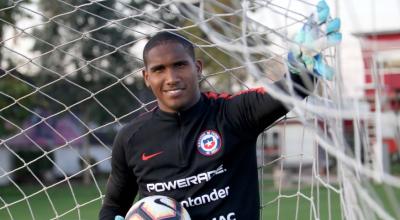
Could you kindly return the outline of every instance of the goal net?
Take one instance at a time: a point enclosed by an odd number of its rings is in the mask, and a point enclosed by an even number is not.
[[[0,219],[96,219],[104,196],[105,186],[109,172],[113,138],[122,125],[155,105],[154,97],[144,85],[141,72],[143,65],[141,54],[148,37],[160,31],[178,31],[196,45],[197,56],[205,62],[201,82],[202,90],[233,93],[246,89],[263,86],[274,97],[280,100],[293,110],[260,135],[257,145],[261,204],[260,211],[262,219],[400,219],[400,167],[399,142],[400,132],[398,111],[400,104],[398,88],[393,95],[388,94],[385,75],[386,65],[392,65],[392,75],[400,74],[400,59],[389,62],[375,57],[374,48],[369,50],[372,61],[369,67],[365,95],[354,98],[347,95],[345,83],[348,76],[340,71],[347,61],[341,62],[339,47],[323,51],[326,61],[337,70],[333,81],[319,80],[313,93],[304,101],[275,87],[270,83],[282,78],[287,69],[285,62],[295,32],[301,28],[308,16],[315,11],[317,0],[255,0],[251,1],[195,0],[1,0],[0,5]],[[338,2],[332,1],[330,5],[333,13]],[[294,83],[288,80],[289,88]]]

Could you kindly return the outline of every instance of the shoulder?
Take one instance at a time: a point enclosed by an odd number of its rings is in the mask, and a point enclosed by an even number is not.
[[[116,139],[121,143],[127,143],[143,126],[150,122],[153,116],[153,110],[146,112],[138,116],[126,124],[122,126],[122,128],[118,131]]]
[[[211,91],[208,91],[203,93],[207,100],[215,101],[218,100],[224,100],[229,99],[232,95],[228,93],[219,93]]]
[[[214,101],[223,101],[230,100],[235,98],[239,98],[244,96],[256,94],[257,95],[261,95],[266,94],[266,92],[265,88],[261,87],[256,87],[258,88],[254,88],[243,90],[239,92],[231,94],[227,93],[219,93],[210,91],[206,92],[203,93],[205,97],[209,100]]]

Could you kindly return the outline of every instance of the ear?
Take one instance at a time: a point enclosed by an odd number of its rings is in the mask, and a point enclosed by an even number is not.
[[[146,86],[149,88],[150,88],[150,84],[148,79],[149,77],[149,75],[145,68],[142,70],[142,75]]]
[[[197,75],[200,80],[201,76],[203,69],[203,64],[202,60],[196,60],[195,66],[196,64]]]

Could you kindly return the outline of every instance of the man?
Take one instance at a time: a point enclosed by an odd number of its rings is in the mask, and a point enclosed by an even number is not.
[[[259,219],[259,197],[256,155],[256,138],[263,130],[288,112],[287,108],[278,100],[269,95],[262,88],[249,90],[233,95],[222,95],[211,92],[201,93],[198,83],[203,67],[202,61],[196,59],[193,46],[189,41],[174,33],[160,32],[151,38],[144,48],[143,55],[144,65],[143,76],[146,84],[153,92],[157,100],[157,108],[140,116],[125,126],[116,137],[112,154],[112,171],[107,186],[107,190],[103,206],[100,213],[100,220],[113,219],[118,215],[124,216],[130,207],[137,193],[142,197],[153,195],[163,195],[176,199],[187,209],[192,219]],[[288,74],[297,84],[304,85],[301,75]],[[294,89],[298,95],[305,97],[307,88]],[[279,87],[287,91],[284,80],[275,83]],[[292,62],[292,68],[297,64]]]

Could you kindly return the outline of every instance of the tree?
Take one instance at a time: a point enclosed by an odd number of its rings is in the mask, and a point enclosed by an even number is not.
[[[133,13],[136,13],[146,7],[152,7],[152,2],[138,1],[120,1],[110,0],[104,1],[72,0],[54,1],[40,0],[37,5],[44,12],[43,20],[46,24],[34,30],[33,34],[37,39],[34,46],[33,51],[41,53],[40,62],[42,67],[40,71],[35,77],[35,85],[41,88],[41,92],[47,94],[54,99],[47,100],[50,111],[55,113],[66,109],[73,112],[81,118],[87,125],[95,123],[100,125],[112,122],[141,107],[143,102],[150,101],[151,97],[149,91],[145,89],[141,80],[137,80],[141,75],[142,61],[139,55],[133,54],[131,50],[139,37],[135,28],[141,25],[144,20],[148,23],[158,23],[157,19],[144,16],[139,19],[127,17]],[[88,175],[84,175],[84,182],[88,182]],[[90,158],[86,157],[85,160],[90,164]],[[169,22],[176,18],[170,16]],[[160,27],[166,27],[161,22]]]
[[[141,106],[136,98],[149,101],[149,92],[143,89],[142,81],[137,80],[141,74],[139,70],[143,66],[140,55],[133,54],[130,50],[138,38],[138,33],[134,30],[144,19],[148,23],[158,23],[157,19],[146,17],[139,19],[127,19],[128,15],[147,7],[151,7],[152,3],[141,1],[127,1],[123,6],[120,0],[118,5],[112,0],[97,2],[85,0],[53,1],[41,0],[38,5],[45,13],[44,21],[49,21],[46,25],[33,31],[37,39],[33,50],[42,52],[41,61],[43,68],[37,77],[37,84],[42,85],[48,85],[42,90],[59,100],[68,106],[88,98],[88,100],[72,109],[78,112],[87,114],[87,121],[95,121],[99,123],[106,123],[114,120],[109,113],[119,117]],[[53,103],[54,110],[60,110],[60,104]],[[100,101],[101,105],[92,98],[90,93],[94,93],[96,99]],[[127,89],[138,97],[132,97]],[[61,81],[59,77],[65,77],[66,80]],[[168,23],[176,18],[170,17]],[[162,23],[156,26],[165,27]],[[103,109],[102,105],[106,106],[107,110]]]
[[[5,61],[3,55],[4,35],[7,28],[14,28],[18,20],[24,18],[29,17],[18,5],[31,3],[28,0],[23,2],[5,1],[0,1],[0,80],[0,110],[1,108],[0,115],[18,126],[28,117],[29,113],[18,105],[14,104],[14,100],[27,94],[32,91],[30,87],[16,78],[29,81],[29,78],[24,76],[16,70],[6,73],[3,66],[8,66],[9,70],[14,66],[12,57]],[[10,123],[1,119],[0,128],[0,133],[2,137],[16,131],[16,127]],[[28,107],[32,106],[34,101],[33,99],[26,99],[20,103]]]
[[[18,104],[14,101],[32,92],[32,89],[28,85],[13,77],[9,73],[7,76],[4,70],[0,69],[0,109],[0,114],[2,117],[0,120],[0,138],[2,138],[13,133],[17,131],[17,127],[14,126],[22,127],[22,122],[29,117],[30,113],[25,109],[20,106],[30,107],[34,106],[34,99],[30,98],[21,100]],[[10,73],[17,78],[27,81],[30,79],[15,70]]]
[[[2,51],[4,36],[5,30],[8,25],[15,25],[17,20],[27,16],[27,14],[23,12],[23,10],[17,6],[20,4],[26,4],[30,2],[30,0],[26,1],[22,3],[18,1],[18,2],[3,0],[4,1],[0,1],[0,66],[1,66],[3,59]]]

